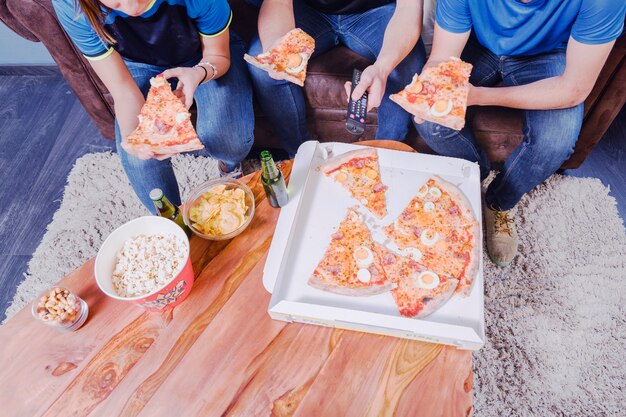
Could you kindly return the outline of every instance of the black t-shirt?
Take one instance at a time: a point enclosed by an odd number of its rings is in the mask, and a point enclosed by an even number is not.
[[[348,14],[362,12],[394,2],[394,0],[303,0],[311,7],[323,13],[330,14]]]

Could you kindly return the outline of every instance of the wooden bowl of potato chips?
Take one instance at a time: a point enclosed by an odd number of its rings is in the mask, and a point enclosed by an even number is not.
[[[182,211],[184,221],[196,235],[209,240],[225,240],[233,238],[243,232],[252,220],[255,209],[255,203],[254,196],[249,187],[240,181],[228,178],[220,178],[207,181],[193,190],[190,197],[185,203]]]

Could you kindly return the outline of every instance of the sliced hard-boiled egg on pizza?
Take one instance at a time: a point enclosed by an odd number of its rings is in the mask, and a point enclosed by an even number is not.
[[[308,55],[305,53],[292,53],[287,56],[286,65],[285,70],[290,73],[295,74],[300,73],[305,67],[307,63],[308,59]]]
[[[416,261],[420,261],[423,255],[421,251],[419,249],[410,247],[403,250],[402,249],[402,254],[411,258]]]
[[[437,287],[440,283],[440,279],[438,275],[431,271],[425,271],[416,276],[416,280],[417,284],[420,288],[427,289],[433,289]]]
[[[417,197],[422,198],[426,196],[429,190],[429,188],[427,184],[423,184],[417,192],[417,194],[416,192]]]
[[[423,89],[423,83],[418,80],[413,79],[415,80],[411,86],[411,92],[415,94],[419,94]]]
[[[179,123],[183,122],[190,117],[190,114],[185,112],[177,113],[175,119],[177,123]]]
[[[345,170],[339,170],[335,175],[334,179],[339,182],[341,183],[345,183],[349,179],[349,175],[347,171]]]
[[[358,270],[357,275],[357,279],[362,282],[365,283],[366,283],[370,282],[371,278],[371,274],[368,269],[362,268]]]
[[[376,170],[370,169],[366,171],[365,176],[370,179],[374,180],[375,179],[378,177],[378,173]]]
[[[443,99],[437,101],[430,107],[430,112],[433,116],[440,117],[444,116],[450,113],[452,109],[452,101]]]
[[[367,268],[373,263],[374,259],[372,251],[368,248],[364,246],[358,246],[354,251],[354,257],[358,266],[362,268]]]
[[[427,246],[433,246],[439,239],[439,234],[436,232],[430,229],[424,229],[420,235],[420,239],[423,244]]]
[[[435,200],[439,198],[442,194],[441,190],[437,187],[431,187],[428,192],[429,195]]]
[[[434,210],[435,209],[435,205],[434,203],[429,201],[424,203],[424,211],[426,212],[430,212]]]

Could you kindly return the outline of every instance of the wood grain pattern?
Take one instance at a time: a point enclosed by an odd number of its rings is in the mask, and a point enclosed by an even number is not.
[[[0,400],[3,405],[3,416],[171,416],[392,416],[466,416],[471,410],[471,354],[447,347],[381,336],[271,320],[266,311],[270,296],[262,286],[262,271],[279,211],[270,207],[261,191],[257,174],[246,177],[257,196],[257,211],[249,229],[228,243],[218,243],[192,238],[192,261],[198,278],[188,299],[174,310],[162,313],[148,313],[130,304],[109,299],[100,293],[93,278],[93,260],[61,281],[84,298],[90,306],[90,318],[82,328],[71,334],[56,333],[34,321],[26,309],[0,328]],[[288,162],[282,169],[288,174],[291,166]]]

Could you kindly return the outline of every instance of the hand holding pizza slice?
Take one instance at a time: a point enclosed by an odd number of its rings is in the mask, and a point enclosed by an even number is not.
[[[450,57],[447,61],[426,69],[419,76],[415,74],[411,83],[398,93],[390,95],[390,99],[399,105],[411,114],[422,120],[430,121],[455,130],[460,130],[464,127],[469,89],[469,78],[471,73],[472,65],[454,57]]]
[[[122,144],[123,149],[129,153],[143,159],[153,158],[164,159],[178,153],[199,150],[204,148],[197,135],[190,120],[191,115],[179,98],[175,96],[168,81],[161,75],[150,79],[151,86],[148,95],[139,115],[139,123],[137,127]]]
[[[275,46],[270,50],[260,54],[256,57],[245,54],[244,59],[249,63],[269,73],[274,78],[287,80],[303,87],[306,76],[306,71],[308,62],[315,48],[315,43],[314,39],[301,29],[297,28],[292,30],[278,40]]]

